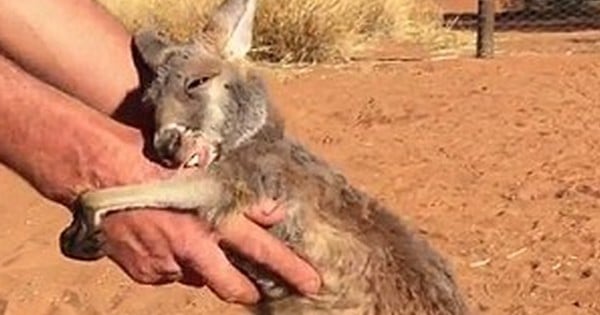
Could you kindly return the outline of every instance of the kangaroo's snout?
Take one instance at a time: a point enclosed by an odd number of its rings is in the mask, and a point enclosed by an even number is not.
[[[164,161],[168,162],[172,164],[178,162],[176,160],[180,149],[182,145],[182,131],[174,125],[173,127],[163,128],[156,132],[154,136],[153,144],[155,151],[160,159]]]

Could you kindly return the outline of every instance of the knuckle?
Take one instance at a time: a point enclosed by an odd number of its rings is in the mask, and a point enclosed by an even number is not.
[[[178,243],[173,247],[174,255],[185,261],[188,261],[192,259],[193,255],[193,247],[188,244],[190,243],[184,240],[186,239],[182,238],[182,241]]]
[[[171,228],[163,227],[163,233],[165,236],[165,238],[173,251],[181,255],[185,254],[189,254],[190,248],[192,248],[190,240],[190,235],[194,234],[186,224],[180,224],[175,227]]]
[[[259,244],[255,244],[253,249],[251,250],[253,258],[257,263],[262,264],[266,264],[270,263],[273,259],[273,251],[267,246],[266,246]]]
[[[148,264],[142,264],[135,267],[131,274],[134,281],[140,284],[154,284],[160,281],[160,277]]]
[[[207,239],[202,237],[203,236],[192,233],[181,232],[180,234],[176,235],[172,242],[172,247],[173,255],[177,257],[186,261],[196,260],[200,257],[199,253],[207,246]]]
[[[155,245],[151,248],[148,254],[149,258],[148,260],[151,265],[155,268],[159,268],[167,264],[170,258],[172,257],[170,249],[163,244],[161,246]],[[153,243],[158,243],[157,241]]]

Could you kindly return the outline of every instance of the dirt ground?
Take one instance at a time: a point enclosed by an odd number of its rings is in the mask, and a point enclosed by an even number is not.
[[[465,58],[452,60],[379,63],[363,62],[341,68],[317,68],[307,71],[271,75],[272,95],[286,116],[291,133],[343,171],[360,187],[379,197],[421,230],[454,265],[461,284],[474,310],[482,314],[548,314],[561,315],[600,314],[600,166],[600,54],[566,54],[509,55],[486,61]],[[66,260],[58,253],[57,236],[70,219],[67,211],[42,199],[26,183],[4,168],[0,168],[0,314],[12,315],[105,314],[157,315],[196,314],[236,314],[236,308],[216,301],[209,292],[180,286],[146,287],[134,284],[109,262],[81,263]]]

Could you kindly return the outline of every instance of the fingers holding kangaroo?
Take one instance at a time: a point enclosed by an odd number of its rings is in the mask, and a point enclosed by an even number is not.
[[[157,210],[141,210],[134,213],[124,212],[113,214],[106,217],[102,225],[102,229],[105,236],[104,250],[109,258],[122,268],[135,282],[152,285],[174,282],[182,278],[181,266],[176,262],[172,244],[172,236],[177,229],[176,223],[171,217],[176,215]]]
[[[296,256],[260,227],[277,222],[267,215],[248,215],[257,218],[257,224],[241,214],[230,222],[237,227],[227,224],[213,228],[195,216],[162,210],[139,210],[130,212],[120,212],[109,215],[103,221],[101,228],[105,237],[104,252],[136,282],[141,284],[156,285],[178,282],[188,285],[200,287],[207,285],[217,296],[226,301],[247,304],[256,303],[260,298],[258,290],[248,278],[232,265],[219,245],[225,241],[242,254],[261,262],[274,261],[275,269],[293,284],[300,284],[301,290],[304,283],[315,279],[308,264],[299,260]],[[246,211],[261,213],[265,209],[274,208],[274,203],[265,202]],[[283,267],[278,269],[280,263]]]

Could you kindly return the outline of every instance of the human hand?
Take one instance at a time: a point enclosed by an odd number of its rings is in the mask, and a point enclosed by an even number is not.
[[[118,213],[108,216],[102,224],[106,240],[105,250],[110,258],[114,261],[135,281],[145,284],[163,284],[178,281],[184,284],[195,286],[206,285],[224,301],[246,304],[255,303],[259,298],[259,293],[249,280],[229,263],[218,243],[223,242],[247,257],[265,266],[281,276],[301,292],[309,294],[317,291],[320,285],[319,277],[313,269],[279,241],[265,231],[260,225],[267,226],[277,222],[283,218],[283,209],[266,212],[261,210],[276,206],[271,202],[265,202],[247,211],[247,217],[242,216],[236,217],[214,230],[192,215],[170,212],[162,210],[144,210]]]

